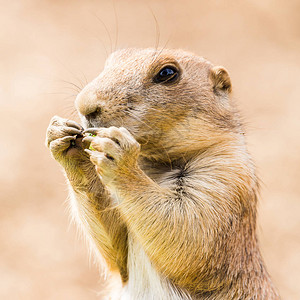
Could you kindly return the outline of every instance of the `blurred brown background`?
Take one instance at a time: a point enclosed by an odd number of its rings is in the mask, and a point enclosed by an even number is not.
[[[234,88],[234,96],[247,122],[249,148],[254,157],[263,183],[259,211],[259,234],[263,255],[275,283],[279,289],[283,299],[300,299],[300,200],[300,117],[299,85],[300,71],[300,2],[295,0],[283,1],[270,0],[236,1],[88,1],[40,1],[36,0],[10,1],[0,0],[0,82],[1,162],[0,177],[1,182],[0,231],[0,299],[60,299],[67,300],[102,299],[96,295],[103,289],[97,268],[89,261],[88,252],[82,240],[77,238],[75,227],[69,224],[66,200],[67,190],[62,172],[44,145],[45,132],[51,117],[55,114],[65,117],[78,119],[72,105],[77,92],[73,84],[83,86],[86,81],[94,78],[102,69],[106,54],[116,47],[154,47],[156,38],[155,22],[151,10],[158,20],[160,34],[159,45],[174,48],[183,48],[204,56],[216,64],[224,65],[230,72]]]

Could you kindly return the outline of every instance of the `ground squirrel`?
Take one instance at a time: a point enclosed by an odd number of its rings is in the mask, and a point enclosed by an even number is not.
[[[230,98],[232,86],[229,75],[223,67],[214,66],[205,59],[181,50],[127,49],[114,52],[107,60],[103,72],[79,93],[75,104],[83,124],[58,117],[53,117],[47,131],[47,143],[54,157],[63,167],[69,183],[73,211],[98,253],[104,258],[110,271],[119,273],[123,282],[123,287],[118,299],[148,300],[153,299],[279,299],[263,263],[256,238],[256,211],[258,184],[254,165],[246,149],[244,133],[240,118]]]

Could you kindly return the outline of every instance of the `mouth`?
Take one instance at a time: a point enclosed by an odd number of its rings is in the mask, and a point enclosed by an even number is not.
[[[122,119],[118,117],[113,118],[113,116],[108,117],[110,118],[101,117],[103,116],[98,116],[94,118],[89,118],[85,116],[82,116],[81,119],[83,128],[85,129],[90,128],[107,128],[113,126],[118,127],[125,126],[124,123],[123,119]]]
[[[86,118],[84,115],[82,118],[81,116],[82,126],[83,126],[85,130],[89,128],[95,128],[104,127],[108,127],[106,126],[105,126],[104,122],[98,119],[92,119]]]

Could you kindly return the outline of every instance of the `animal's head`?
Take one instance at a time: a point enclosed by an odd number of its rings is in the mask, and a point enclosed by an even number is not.
[[[125,126],[142,145],[142,151],[154,154],[162,145],[170,154],[183,151],[188,147],[191,151],[206,147],[224,137],[224,132],[239,131],[239,121],[230,103],[231,82],[227,71],[222,67],[215,67],[208,61],[191,53],[180,50],[130,49],[115,51],[107,60],[103,72],[81,91],[76,100],[76,106],[85,127]]]

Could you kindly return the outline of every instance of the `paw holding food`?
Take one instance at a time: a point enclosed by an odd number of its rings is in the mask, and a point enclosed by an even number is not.
[[[90,144],[88,149],[94,151],[96,150],[93,148],[91,144]],[[87,136],[95,137],[96,135],[91,133]]]
[[[82,144],[83,132],[83,127],[79,124],[71,120],[66,119],[56,116],[54,116],[51,120],[47,130],[46,141],[46,145],[49,147],[54,158],[61,162],[67,157],[77,155],[78,155],[80,151],[84,155]]]
[[[91,162],[96,166],[97,171],[105,183],[111,182],[115,177],[122,174],[123,175],[128,172],[137,165],[137,160],[140,150],[140,146],[131,134],[124,128],[111,127],[109,128],[93,128],[85,130],[84,133],[83,143],[88,143],[89,145],[88,149],[83,150],[89,154]]]

